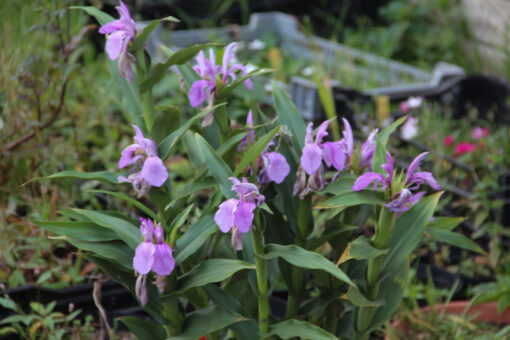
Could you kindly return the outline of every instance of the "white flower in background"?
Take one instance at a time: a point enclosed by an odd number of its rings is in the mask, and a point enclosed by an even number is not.
[[[315,73],[316,69],[315,66],[308,66],[310,67],[305,67],[302,71],[302,75],[305,76],[311,76]]]
[[[264,86],[264,90],[269,93],[273,92],[272,91],[272,84],[270,83],[266,83]]]
[[[245,66],[247,74],[248,73],[250,73],[258,69],[258,65],[257,67],[256,65],[251,63],[247,63]]]
[[[419,119],[415,117],[409,117],[402,127],[401,130],[401,135],[403,139],[408,140],[412,139],[414,137],[418,134],[418,126]]]
[[[262,50],[266,48],[266,43],[263,41],[259,39],[256,39],[254,40],[248,44],[248,48],[253,51],[257,51]]]

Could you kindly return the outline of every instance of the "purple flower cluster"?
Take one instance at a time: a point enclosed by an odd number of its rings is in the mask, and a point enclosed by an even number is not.
[[[134,38],[137,33],[135,22],[133,21],[127,8],[121,0],[120,5],[115,7],[121,18],[108,23],[100,27],[99,33],[104,34],[108,34],[106,45],[106,51],[110,59],[113,60],[119,59],[118,64],[119,71],[122,76],[128,80],[131,81],[133,77],[133,72],[130,63],[134,58],[128,51],[128,46],[130,42],[134,41]]]
[[[117,177],[120,183],[125,182],[132,183],[134,189],[137,193],[139,197],[147,193],[151,186],[159,187],[168,179],[168,172],[163,162],[158,156],[156,144],[152,139],[145,138],[139,127],[132,125],[136,134],[134,138],[135,143],[130,145],[123,150],[118,165],[118,169],[131,165],[133,166],[131,171],[135,170],[138,165],[142,170],[132,173],[128,177],[122,176]]]
[[[193,83],[188,94],[190,105],[194,107],[202,106],[203,102],[207,99],[209,108],[213,105],[216,92],[218,85],[222,86],[226,84],[230,81],[236,81],[236,71],[239,71],[243,76],[248,73],[246,67],[237,63],[230,65],[231,60],[234,58],[234,50],[238,45],[238,43],[230,43],[226,48],[223,56],[222,65],[216,65],[216,57],[212,49],[209,50],[209,58],[206,58],[204,52],[200,51],[196,58],[197,64],[192,69],[198,74],[201,79]],[[203,127],[212,124],[213,114],[212,112],[204,118]],[[248,89],[252,89],[253,85],[250,79],[245,79],[244,84]]]
[[[136,293],[142,305],[146,305],[148,297],[146,286],[146,276],[151,270],[161,277],[166,276],[171,274],[175,266],[175,261],[170,246],[164,242],[164,231],[159,222],[156,228],[154,222],[149,219],[140,218],[140,230],[144,239],[142,243],[136,248],[133,260],[133,266],[135,270],[139,275],[136,285]],[[156,244],[152,243],[155,238]]]
[[[373,187],[374,191],[380,183],[382,190],[389,190],[391,201],[384,206],[389,210],[401,214],[409,209],[422,198],[425,193],[424,191],[413,194],[413,191],[418,189],[423,184],[428,184],[433,190],[440,190],[440,186],[430,172],[422,171],[418,171],[421,162],[428,152],[424,152],[415,158],[408,168],[405,178],[401,181],[395,179],[396,175],[394,168],[393,160],[391,155],[387,152],[387,162],[381,166],[387,175],[372,172],[368,172],[358,177],[351,190],[360,191],[373,183]]]
[[[228,233],[232,228],[232,244],[235,249],[242,250],[242,234],[250,231],[254,217],[254,211],[256,207],[264,202],[265,198],[259,191],[257,186],[248,182],[245,177],[240,182],[237,178],[231,177],[228,179],[233,183],[232,190],[236,192],[239,198],[232,198],[227,200],[220,204],[214,218],[215,222],[223,233]]]

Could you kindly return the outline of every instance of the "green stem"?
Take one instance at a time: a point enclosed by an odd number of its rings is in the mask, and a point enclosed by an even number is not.
[[[384,208],[382,208],[380,213],[378,222],[375,229],[375,234],[373,240],[373,246],[376,248],[381,250],[386,249],[389,243],[395,222],[397,213],[391,212]],[[365,291],[366,297],[370,300],[374,300],[378,297],[380,285],[380,278],[385,257],[385,254],[368,260],[366,276],[366,287]],[[356,324],[358,332],[362,333],[366,332],[369,328],[375,313],[376,309],[375,307],[362,307],[359,311]],[[362,336],[368,336],[368,334],[362,334]]]
[[[259,325],[260,339],[265,339],[262,335],[268,333],[269,319],[269,305],[268,296],[269,292],[267,283],[268,269],[268,265],[267,260],[261,258],[255,255],[256,273],[258,292],[258,313],[259,319],[258,321]],[[264,239],[262,231],[258,229],[253,229],[252,234],[254,250],[256,255],[264,255]]]

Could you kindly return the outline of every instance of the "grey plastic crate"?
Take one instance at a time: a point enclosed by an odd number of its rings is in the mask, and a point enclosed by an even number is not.
[[[297,58],[303,59],[313,63],[320,63],[327,68],[351,72],[361,79],[368,79],[374,86],[362,92],[371,95],[407,93],[411,95],[424,89],[435,87],[447,76],[464,74],[464,70],[456,66],[440,63],[435,69],[433,73],[402,63],[357,50],[329,40],[315,36],[302,33],[298,28],[298,23],[294,17],[283,13],[275,12],[251,14],[248,26],[231,26],[215,28],[175,31],[168,33],[163,30],[154,31],[149,42],[149,47],[155,57],[156,46],[161,43],[177,48],[181,48],[196,44],[208,42],[212,40],[231,41],[243,41],[247,42],[260,38],[269,31],[276,37],[279,48]],[[315,83],[304,78],[294,77],[290,85],[290,94],[305,119],[314,120],[320,113],[320,106]]]

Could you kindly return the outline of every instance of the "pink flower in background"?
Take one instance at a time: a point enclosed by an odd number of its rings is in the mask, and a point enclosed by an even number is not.
[[[145,138],[139,127],[135,125],[132,125],[135,132],[134,143],[125,148],[122,152],[118,164],[119,169],[132,165],[132,172],[137,166],[141,168],[140,172],[131,173],[128,177],[120,176],[118,178],[119,183],[127,182],[132,184],[139,197],[148,192],[151,186],[160,187],[168,179],[168,172],[163,162],[158,156],[156,144],[152,139]]]
[[[455,147],[455,152],[454,157],[459,157],[467,153],[471,153],[475,151],[477,147],[476,146],[475,144],[467,142],[460,142],[462,143],[458,143]]]
[[[412,109],[417,108],[421,105],[423,101],[423,97],[409,97],[407,100],[400,103],[400,110],[405,113],[407,113]]]
[[[412,139],[414,137],[418,134],[418,126],[419,119],[416,117],[409,117],[403,125],[401,129],[401,135],[403,139],[408,140]]]
[[[245,233],[249,232],[253,223],[254,215],[254,211],[256,207],[264,202],[265,198],[259,191],[257,186],[248,182],[246,178],[241,181],[234,177],[228,179],[233,183],[232,190],[236,192],[239,198],[232,198],[227,200],[220,204],[214,218],[215,222],[223,233],[228,233],[232,228],[232,244],[234,248],[238,250],[242,249],[242,235],[239,233]]]
[[[486,127],[484,127],[476,126],[471,132],[471,137],[476,140],[483,139],[481,138],[488,137],[490,134],[490,129]]]
[[[444,142],[443,143],[445,147],[449,147],[454,143],[454,139],[452,135],[448,135],[444,138]]]
[[[134,38],[137,33],[135,22],[132,19],[127,8],[121,0],[120,5],[115,7],[121,18],[108,23],[100,27],[99,33],[104,34],[108,34],[106,45],[106,51],[110,59],[113,60],[119,59],[118,66],[120,74],[125,78],[130,81],[132,80],[133,74],[130,63],[134,58],[128,51],[128,46],[130,42],[134,41]]]

